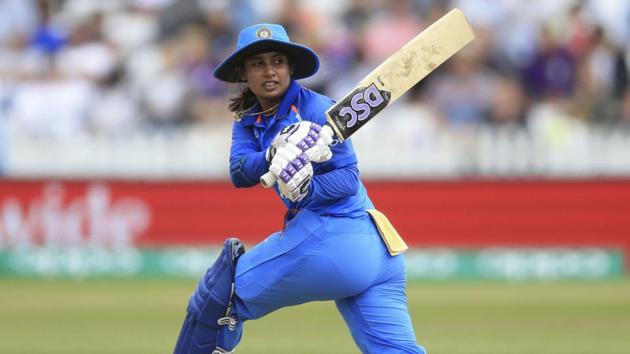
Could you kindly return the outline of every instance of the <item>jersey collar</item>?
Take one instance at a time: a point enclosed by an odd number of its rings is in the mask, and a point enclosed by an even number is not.
[[[258,127],[264,127],[277,120],[285,118],[290,112],[292,104],[295,102],[299,94],[300,86],[295,80],[291,80],[289,87],[285,93],[279,105],[275,115],[269,120],[272,122],[267,122],[259,115],[245,115],[241,120],[241,124],[248,126],[254,125]],[[260,106],[258,104],[251,110],[256,111],[261,111]]]

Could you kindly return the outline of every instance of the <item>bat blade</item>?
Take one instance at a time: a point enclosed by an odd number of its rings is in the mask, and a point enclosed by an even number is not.
[[[386,107],[394,102],[412,87],[474,39],[474,34],[470,25],[461,10],[453,9],[419,34],[392,55],[359,82],[356,88],[337,103],[326,111],[327,120],[341,142],[348,138]]]

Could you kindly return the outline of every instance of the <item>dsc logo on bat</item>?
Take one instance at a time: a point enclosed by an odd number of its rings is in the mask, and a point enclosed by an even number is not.
[[[335,121],[336,125],[340,130],[345,139],[355,131],[389,104],[391,92],[379,90],[374,83],[366,87],[359,87],[352,92],[330,109],[329,114],[330,118]]]
[[[377,107],[382,104],[385,100],[380,91],[376,88],[375,84],[371,84],[365,91],[355,93],[350,100],[350,107],[346,106],[339,111],[339,116],[347,116],[348,118],[346,125],[347,128],[351,128],[359,121],[363,121],[371,116],[372,109]]]

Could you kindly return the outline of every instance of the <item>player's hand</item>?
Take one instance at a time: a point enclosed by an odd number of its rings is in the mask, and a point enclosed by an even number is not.
[[[279,190],[283,197],[295,202],[303,199],[308,193],[313,175],[313,168],[306,154],[299,148],[292,144],[288,144],[277,149],[274,157],[271,162],[269,170],[277,179]]]
[[[332,141],[332,130],[324,129],[318,124],[308,121],[300,121],[302,122],[292,124],[284,128],[274,139],[271,145],[267,150],[265,156],[268,162],[272,160],[278,148],[291,144],[296,146],[305,152],[310,161],[317,162],[323,162],[328,160],[333,156],[328,146]]]
[[[320,127],[319,136],[314,145],[309,147],[308,149],[304,151],[309,158],[309,160],[313,162],[320,163],[330,160],[332,157],[332,153],[329,146],[333,140],[333,132],[331,128],[324,126],[326,127]]]

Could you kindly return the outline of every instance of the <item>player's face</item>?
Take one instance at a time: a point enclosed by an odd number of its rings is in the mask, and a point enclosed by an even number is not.
[[[263,109],[270,108],[279,103],[290,84],[291,76],[291,69],[287,55],[280,52],[269,52],[251,56],[244,61],[244,77],[247,82],[249,87],[257,98]]]

